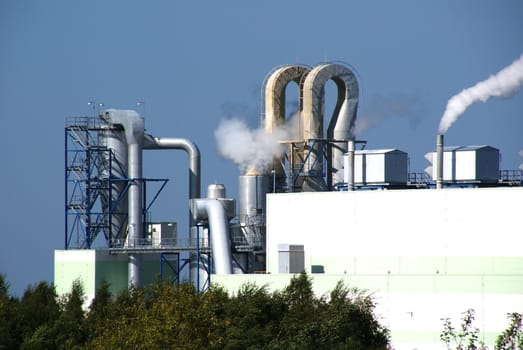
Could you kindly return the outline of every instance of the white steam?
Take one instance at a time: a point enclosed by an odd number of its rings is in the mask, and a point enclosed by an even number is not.
[[[265,172],[270,169],[274,158],[282,156],[285,151],[285,145],[280,144],[279,141],[292,139],[297,129],[289,124],[294,124],[298,118],[293,118],[285,125],[277,129],[271,133],[266,132],[263,128],[256,129],[252,129],[247,126],[245,122],[237,118],[222,120],[215,132],[215,137],[219,154],[225,158],[234,162],[238,167],[242,174],[253,171],[260,173]]]
[[[462,91],[458,94],[452,97],[448,102],[444,113],[441,119],[438,130],[438,134],[444,134],[448,129],[465,111],[472,104],[479,101],[485,102],[491,97],[510,97],[519,90],[523,83],[523,53],[517,60],[494,75],[485,80],[480,82],[473,86]]]
[[[390,118],[398,118],[407,121],[412,128],[417,127],[421,121],[423,116],[425,107],[421,100],[417,97],[404,94],[396,94],[388,96],[376,95],[372,97],[367,107],[363,113],[359,115],[355,122],[354,135],[360,135],[366,130],[377,126]]]

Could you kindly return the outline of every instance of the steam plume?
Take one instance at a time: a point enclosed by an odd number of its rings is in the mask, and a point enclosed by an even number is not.
[[[412,128],[418,126],[424,113],[424,105],[420,99],[414,96],[402,94],[394,94],[396,95],[387,96],[377,95],[373,96],[366,110],[356,119],[355,124],[354,134],[359,135],[364,131],[380,124],[391,117],[396,117],[407,121]]]
[[[523,83],[523,54],[510,65],[504,68],[496,74],[483,81],[469,88],[465,89],[458,94],[450,98],[440,122],[438,130],[438,134],[444,134],[448,129],[465,111],[472,104],[479,101],[485,102],[491,97],[509,97],[518,91]]]
[[[242,175],[252,170],[261,173],[266,172],[272,164],[274,158],[282,155],[285,151],[285,146],[281,145],[278,141],[289,139],[293,137],[292,131],[297,129],[290,126],[298,118],[292,118],[290,122],[275,131],[268,133],[263,129],[252,129],[247,126],[244,121],[237,118],[222,120],[215,132],[215,138],[217,143],[218,153],[225,158],[234,162],[238,167]]]

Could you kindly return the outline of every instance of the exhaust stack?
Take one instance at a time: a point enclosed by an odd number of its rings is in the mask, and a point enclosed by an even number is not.
[[[444,137],[441,133],[437,135],[436,156],[436,188],[439,189],[443,188],[443,158],[444,154],[443,150],[444,146]]]
[[[355,158],[355,144],[354,140],[349,140],[348,143],[348,164],[347,175],[348,173],[347,180],[347,187],[348,191],[353,191],[355,186],[354,174]]]

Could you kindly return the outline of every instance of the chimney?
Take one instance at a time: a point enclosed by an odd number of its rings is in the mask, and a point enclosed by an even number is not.
[[[437,152],[436,159],[436,188],[439,189],[443,188],[443,156],[444,138],[443,134],[438,134],[437,137],[436,154]]]

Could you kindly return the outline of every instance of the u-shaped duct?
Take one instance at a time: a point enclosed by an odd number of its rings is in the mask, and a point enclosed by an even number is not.
[[[265,128],[266,132],[271,133],[285,124],[286,118],[286,113],[285,109],[286,101],[286,88],[290,82],[295,82],[299,87],[300,96],[299,97],[299,112],[303,109],[302,100],[302,86],[305,76],[310,72],[310,67],[302,65],[287,65],[277,69],[271,73],[265,84]],[[274,160],[273,167],[275,174],[275,179],[279,182],[284,181],[283,156]],[[292,159],[298,159],[298,157],[292,157]]]
[[[354,73],[348,66],[337,63],[327,63],[315,67],[311,69],[305,66],[293,65],[285,66],[274,71],[267,81],[265,91],[265,130],[270,133],[285,122],[285,90],[289,82],[293,81],[299,84],[300,92],[300,120],[302,140],[310,145],[303,155],[291,157],[298,161],[307,158],[303,171],[307,175],[301,179],[303,191],[319,191],[327,189],[332,189],[335,185],[343,182],[343,156],[347,151],[347,144],[349,140],[354,141],[353,129],[356,117],[359,94],[359,89],[357,79]],[[324,113],[325,85],[330,79],[337,85],[337,99],[325,138],[324,133]],[[323,143],[325,139],[329,141],[327,145],[327,184],[323,177]],[[278,158],[274,164],[276,175],[283,175],[282,161]]]
[[[324,117],[324,86],[328,80],[333,80],[337,86],[338,94],[336,104],[327,131],[327,138],[329,142],[327,146],[327,187],[330,191],[335,185],[343,182],[343,156],[347,151],[347,140],[354,140],[353,129],[356,117],[359,94],[359,89],[356,77],[352,70],[344,64],[330,63],[317,66],[307,75],[303,87],[303,111],[302,115],[303,127],[303,137],[306,141],[323,139]],[[323,170],[321,144],[317,143],[309,149],[309,160],[305,165],[305,171],[313,175],[305,179],[304,188],[308,187],[312,190],[320,190],[325,185],[321,182]]]

